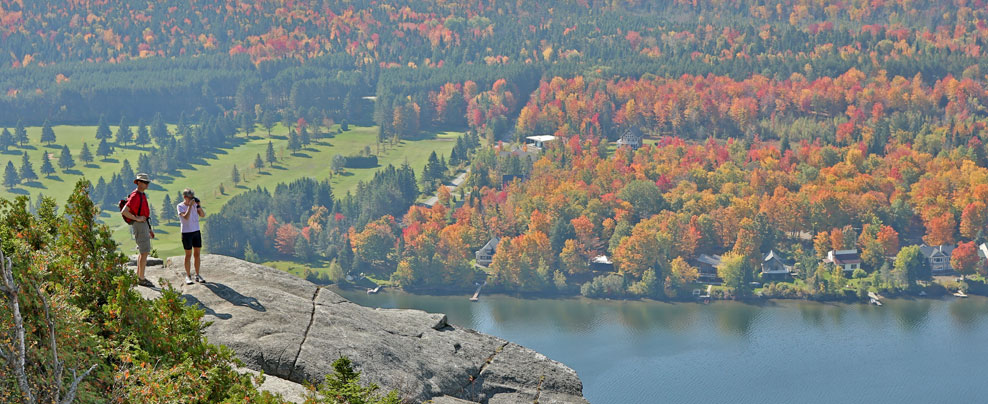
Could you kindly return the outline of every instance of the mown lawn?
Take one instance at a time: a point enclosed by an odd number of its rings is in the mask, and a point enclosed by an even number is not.
[[[255,131],[250,137],[240,134],[234,147],[217,151],[215,157],[169,176],[153,178],[153,184],[148,193],[152,208],[159,215],[164,195],[170,194],[175,204],[182,189],[188,187],[194,189],[207,213],[216,212],[235,195],[258,186],[273,190],[276,184],[306,177],[325,179],[330,177],[330,162],[333,156],[354,154],[369,146],[373,153],[377,153],[376,140],[377,127],[350,127],[349,131],[335,135],[314,137],[314,143],[294,155],[287,150],[287,129],[276,125],[269,139],[265,130]],[[0,171],[11,160],[17,169],[21,166],[22,153],[26,152],[40,179],[10,189],[0,188],[0,197],[8,198],[28,194],[33,202],[40,193],[54,198],[63,205],[78,178],[84,177],[95,183],[101,175],[107,180],[120,171],[124,160],[128,160],[135,171],[139,155],[148,152],[147,148],[132,146],[117,147],[112,155],[83,167],[78,155],[84,141],[92,153],[96,152],[95,126],[55,126],[57,142],[48,147],[39,142],[41,127],[27,127],[30,143],[22,147],[12,147],[5,153],[0,153]],[[420,174],[431,151],[448,156],[459,133],[435,133],[422,139],[402,141],[397,146],[384,148],[378,156],[380,168],[348,169],[346,173],[331,177],[335,195],[340,196],[355,188],[358,182],[369,180],[377,170],[390,164],[399,165],[407,161]],[[165,224],[159,219],[155,228],[157,238],[152,245],[162,257],[182,254],[177,222]],[[128,228],[115,212],[104,212],[102,216],[126,254],[135,252]],[[251,167],[258,153],[264,158],[268,141],[273,143],[279,161],[273,166],[257,170]],[[64,171],[58,168],[57,162],[62,144],[68,146],[76,161],[76,168]],[[40,174],[42,152],[48,152],[57,172],[48,178]],[[235,164],[242,177],[241,183],[234,187],[230,175]],[[219,192],[221,183],[225,192]],[[329,131],[335,134],[336,126]]]

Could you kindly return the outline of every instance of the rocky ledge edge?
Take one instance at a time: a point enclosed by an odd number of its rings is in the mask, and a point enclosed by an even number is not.
[[[588,403],[582,394],[582,383],[574,370],[535,351],[502,339],[448,323],[445,315],[416,310],[367,308],[351,302],[332,291],[278,270],[226,256],[203,255],[201,269],[207,284],[184,285],[184,257],[170,257],[161,265],[147,267],[146,276],[157,284],[164,280],[180,291],[188,304],[204,309],[205,333],[210,342],[229,346],[250,370],[263,372],[269,377],[264,386],[297,403],[305,393],[301,384],[318,384],[332,371],[331,363],[340,356],[348,356],[362,374],[362,381],[376,383],[386,390],[397,389],[406,401],[444,403]],[[148,298],[156,296],[158,289],[138,288]]]

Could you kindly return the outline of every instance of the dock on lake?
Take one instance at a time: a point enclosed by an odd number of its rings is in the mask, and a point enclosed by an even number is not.
[[[472,302],[477,302],[479,299],[479,295],[481,291],[482,287],[486,285],[486,280],[484,283],[479,285],[472,297],[469,300]]]
[[[868,295],[870,299],[870,303],[875,305],[878,306],[882,306],[882,304],[881,300],[883,297],[878,294],[874,292],[868,292]]]

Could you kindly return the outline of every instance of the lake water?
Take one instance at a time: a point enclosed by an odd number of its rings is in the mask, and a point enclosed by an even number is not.
[[[465,296],[423,296],[392,291],[370,296],[362,292],[340,291],[346,298],[368,307],[411,308],[447,313],[449,322],[495,335],[538,351],[575,369],[584,383],[584,394],[591,403],[835,403],[850,402],[883,403],[965,403],[988,402],[988,299],[974,296],[966,299],[922,300],[888,300],[883,307],[792,301],[778,301],[755,305],[729,302],[707,304],[625,301],[521,299],[507,296],[485,295],[478,303],[470,303]]]

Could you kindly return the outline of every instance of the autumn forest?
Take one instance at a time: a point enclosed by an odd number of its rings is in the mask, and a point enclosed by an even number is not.
[[[207,250],[259,261],[289,259],[324,267],[333,282],[358,273],[411,290],[461,292],[485,280],[498,291],[604,297],[685,298],[712,278],[721,297],[864,298],[868,292],[909,293],[930,287],[931,271],[917,245],[952,246],[951,267],[965,279],[940,288],[983,288],[987,268],[977,248],[988,239],[988,60],[980,50],[988,43],[988,4],[981,0],[927,2],[882,0],[833,2],[741,0],[644,1],[354,0],[30,1],[0,0],[0,125],[95,124],[103,117],[174,123],[192,117],[220,117],[242,129],[284,122],[302,131],[307,123],[376,125],[378,144],[393,143],[439,130],[463,131],[452,154],[435,157],[424,172],[389,165],[354,192],[334,192],[321,177],[242,193],[207,223]],[[861,268],[851,272],[822,263],[831,250],[858,250]],[[760,264],[771,250],[793,269],[783,280],[760,276]],[[493,239],[499,241],[488,266],[480,265],[476,252]],[[700,258],[719,256],[716,273],[703,277]],[[452,192],[438,183],[469,172],[464,186]],[[541,150],[523,144],[528,136],[555,135]],[[628,133],[643,135],[641,148],[617,143]],[[418,197],[436,194],[437,202],[426,207]],[[594,265],[602,257],[614,265]]]

